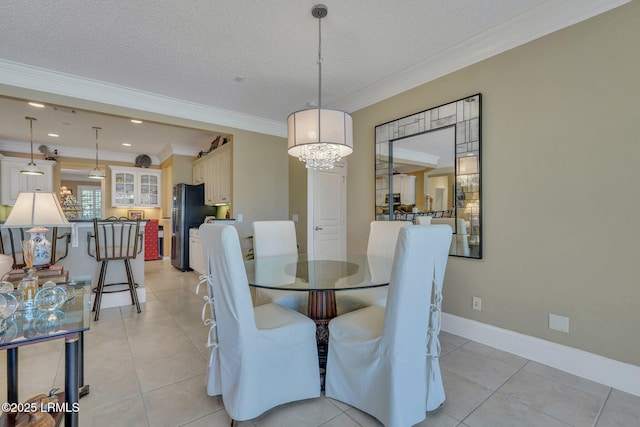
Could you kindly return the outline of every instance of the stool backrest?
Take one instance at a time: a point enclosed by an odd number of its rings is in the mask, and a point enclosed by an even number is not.
[[[94,230],[93,235],[89,235],[88,239],[94,238],[95,243],[94,250],[94,254],[89,254],[95,257],[97,261],[108,260],[135,259],[137,255],[142,249],[141,240],[142,236],[140,232],[140,219],[132,220],[124,218],[111,217],[103,220],[94,218]]]

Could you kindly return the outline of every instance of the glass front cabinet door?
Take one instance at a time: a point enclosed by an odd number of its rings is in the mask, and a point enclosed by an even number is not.
[[[161,201],[160,197],[161,187],[161,170],[151,170],[147,169],[141,170],[137,168],[111,167],[112,185],[112,207],[161,207]]]

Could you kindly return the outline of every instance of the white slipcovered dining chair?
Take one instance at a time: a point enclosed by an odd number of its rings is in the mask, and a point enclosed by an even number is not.
[[[273,256],[284,256],[286,255],[297,256],[298,252],[295,225],[294,221],[284,220],[275,220],[273,221],[256,221],[252,223],[253,233],[254,257],[257,261],[261,258]],[[306,314],[308,297],[307,292],[275,290],[255,288],[256,301],[256,305],[260,305],[272,302]],[[277,280],[272,281],[272,284],[280,284],[293,283],[296,278],[294,272],[290,275],[284,275]]]
[[[385,264],[375,262],[375,257],[393,258],[399,233],[402,228],[413,223],[410,221],[371,221],[367,247],[367,254],[373,261],[368,263],[369,268],[370,280],[374,283],[381,283],[386,281],[388,277],[388,272]],[[387,297],[387,287],[378,287],[380,288],[364,289],[353,291],[342,291],[338,292],[336,301],[339,314],[345,313],[351,311],[375,304],[385,306]]]
[[[467,229],[465,220],[462,218],[439,218],[435,218],[427,220],[423,220],[422,218],[431,218],[429,217],[418,217],[418,221],[417,224],[422,225],[446,224],[450,226],[454,232],[450,248],[450,254],[455,255],[468,257],[470,254],[470,247],[468,241]]]
[[[207,391],[210,395],[221,394],[225,408],[233,422],[251,419],[276,406],[288,402],[320,396],[320,385],[318,359],[314,322],[300,313],[273,303],[253,307],[237,232],[234,226],[218,224],[202,224],[200,230],[207,267],[207,279],[213,301],[218,342],[211,347],[218,355],[209,359],[214,366],[209,366]]]
[[[387,427],[404,427],[413,425],[423,420],[428,409],[428,400],[433,388],[441,389],[441,379],[433,377],[433,362],[424,353],[428,345],[431,299],[435,282],[444,278],[451,236],[451,228],[443,225],[424,227],[411,225],[401,229],[393,264],[386,308],[374,305],[334,318],[329,324],[329,347],[326,374],[326,396],[346,403],[374,416]]]

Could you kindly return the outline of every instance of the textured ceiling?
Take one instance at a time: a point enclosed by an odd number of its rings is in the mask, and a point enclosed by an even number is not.
[[[235,1],[106,0],[97,2],[70,0],[47,2],[36,0],[3,0],[0,6],[0,65],[22,66],[59,73],[65,77],[80,78],[87,89],[104,82],[110,88],[129,89],[218,111],[229,112],[281,125],[289,113],[317,102],[318,80],[317,68],[318,22],[310,13],[315,1],[303,0]],[[395,93],[425,82],[448,70],[437,70],[462,46],[477,46],[467,60],[480,59],[505,48],[503,33],[512,31],[513,45],[527,41],[621,4],[622,0],[427,0],[351,0],[347,1],[327,1],[328,15],[322,22],[323,54],[322,105],[353,111]],[[13,123],[18,131],[1,130],[0,140],[24,140],[25,123]],[[156,140],[154,144],[143,148],[143,152],[156,155],[167,145]],[[32,89],[54,89],[55,83],[31,83]],[[14,80],[4,78],[0,67],[0,83],[17,86]],[[107,149],[122,150],[115,143]],[[469,64],[458,60],[458,68]]]

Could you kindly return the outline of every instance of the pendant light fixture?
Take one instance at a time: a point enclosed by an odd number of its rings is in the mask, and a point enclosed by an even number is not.
[[[33,156],[33,121],[38,120],[35,118],[26,116],[25,119],[30,121],[30,138],[31,154],[30,161],[27,166],[20,171],[21,174],[32,175],[42,175],[45,173],[38,168],[34,161]]]
[[[94,125],[93,129],[95,129],[96,135],[96,159],[95,168],[89,173],[88,178],[101,180],[105,179],[105,172],[99,168],[98,161],[98,131],[102,128],[98,127],[95,127]]]
[[[322,41],[321,22],[322,18],[326,17],[328,12],[327,6],[319,4],[312,8],[312,16],[318,19],[319,31],[318,64],[318,103],[317,108],[308,109],[292,113],[288,117],[288,153],[305,162],[307,168],[325,170],[333,168],[335,162],[352,153],[353,149],[353,140],[352,117],[347,113],[342,111],[322,108],[321,99],[322,56],[321,49]]]

